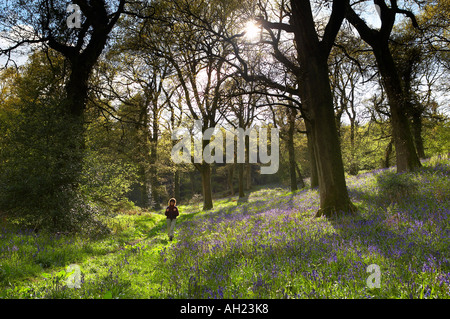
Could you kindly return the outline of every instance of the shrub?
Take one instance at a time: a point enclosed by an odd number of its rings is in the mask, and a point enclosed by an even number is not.
[[[417,182],[413,180],[411,175],[406,173],[399,173],[387,172],[377,176],[378,192],[380,197],[386,200],[391,203],[398,203],[402,202],[417,191],[418,187]]]

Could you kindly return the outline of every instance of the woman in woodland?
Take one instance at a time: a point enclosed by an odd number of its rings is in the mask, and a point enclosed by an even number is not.
[[[169,205],[166,209],[165,214],[167,217],[167,230],[168,236],[170,241],[172,241],[174,234],[174,230],[177,216],[179,216],[179,212],[177,207],[176,206],[176,199],[172,197],[169,201],[168,205]]]

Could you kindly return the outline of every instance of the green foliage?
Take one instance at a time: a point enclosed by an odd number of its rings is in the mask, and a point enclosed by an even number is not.
[[[341,140],[342,154],[345,171],[349,173],[352,171],[352,167],[357,172],[365,170],[372,170],[380,167],[380,163],[384,156],[385,150],[389,142],[389,138],[379,138],[380,134],[382,136],[386,125],[373,123],[355,127],[355,137],[353,149],[350,140],[350,126],[344,125],[341,129]]]
[[[17,74],[9,74],[10,81],[14,84],[1,109],[0,166],[0,210],[7,215],[9,221],[36,229],[46,228],[55,231],[72,231],[98,234],[106,230],[101,221],[102,217],[106,212],[132,208],[133,204],[126,199],[126,195],[136,178],[136,168],[117,154],[117,150],[111,147],[111,140],[117,136],[100,129],[104,123],[95,118],[84,133],[83,123],[67,114],[64,105],[65,62],[57,55],[51,52],[49,57],[42,53],[35,53],[22,71]]]
[[[443,154],[450,153],[450,121],[447,119],[434,125],[431,123],[426,123],[425,128],[424,136],[425,152],[427,157],[431,157],[437,154]]]
[[[106,210],[110,210],[114,212],[121,210],[127,210],[132,209],[134,205],[125,197],[129,191],[132,184],[136,178],[136,169],[133,165],[125,163],[119,159],[113,160],[110,156],[97,152],[89,150],[84,159],[84,169],[82,174],[80,191],[85,195],[89,202],[92,202]]]
[[[385,198],[390,202],[396,202],[394,203],[402,202],[409,197],[413,196],[418,189],[418,184],[414,180],[410,174],[399,174],[392,172],[387,172],[377,176],[378,192],[379,196]]]
[[[8,101],[11,105],[5,115],[6,119],[2,126],[2,131],[6,133],[0,142],[0,207],[11,219],[35,228],[54,227],[59,230],[63,230],[73,222],[78,221],[81,216],[75,187],[80,169],[81,144],[79,138],[79,124],[71,118],[67,116],[61,103],[64,93],[61,85],[64,80],[62,66],[63,62],[59,56],[53,57],[55,64],[61,66],[57,70],[51,69],[46,62],[47,57],[41,53],[37,53],[30,61],[22,73],[15,79],[14,97]]]

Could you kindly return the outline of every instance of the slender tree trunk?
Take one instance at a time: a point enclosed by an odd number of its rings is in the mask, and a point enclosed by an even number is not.
[[[192,197],[196,194],[195,183],[195,171],[192,171],[188,174],[190,175],[191,189]]]
[[[252,180],[251,172],[252,164],[251,164],[249,159],[250,149],[250,138],[247,134],[245,137],[245,147],[246,151],[245,160],[245,190],[250,190],[251,186],[251,178]]]
[[[177,168],[174,173],[174,196],[177,200],[177,202],[180,198],[180,172]]]
[[[244,187],[245,189],[244,182],[244,175],[245,163],[238,163],[238,182],[239,194],[239,198],[244,198],[245,196]]]
[[[152,135],[150,141],[150,160],[149,158],[150,166],[150,176],[152,192],[152,198],[154,205],[154,209],[161,209],[160,195],[160,191],[157,166],[158,155],[157,150],[158,152],[158,139],[159,125],[158,120],[156,114],[153,114],[153,130]]]
[[[294,150],[289,147],[289,161],[290,181],[290,190],[293,192],[298,190],[297,181],[296,170],[296,166],[295,159]]]
[[[357,175],[358,173],[358,166],[356,162],[355,161],[355,132],[356,128],[355,127],[355,119],[353,118],[351,118],[350,129],[350,146],[351,158],[350,169],[349,173],[352,175]]]
[[[290,188],[292,192],[299,190],[297,184],[296,167],[295,150],[294,145],[294,141],[295,123],[296,113],[297,113],[295,109],[288,109],[289,126],[288,130],[287,139],[287,144],[289,156],[289,160],[290,182]]]
[[[298,181],[297,184],[300,184],[299,188],[304,188],[305,186],[305,185],[302,174],[297,162],[295,164],[298,177]]]
[[[393,140],[392,138],[389,142],[387,147],[386,147],[384,159],[382,164],[383,168],[389,168],[390,166],[390,157],[392,153],[393,147]]]
[[[177,200],[177,202],[180,198],[180,194],[181,174],[180,170],[178,166],[175,167],[174,178],[174,196]],[[172,141],[172,146],[173,148],[176,143],[176,140]],[[175,126],[172,117],[172,127],[174,127]]]
[[[247,141],[247,136],[244,140],[245,146],[244,144],[245,156],[245,163],[237,163],[237,155],[235,155],[235,160],[237,165],[238,173],[238,189],[239,199],[245,198],[246,180],[245,168],[247,164],[246,164],[249,160],[249,151]],[[244,108],[244,104],[241,96],[239,99],[240,103],[239,106],[240,106],[238,114],[239,128],[245,129],[246,127],[244,119],[244,114],[243,110]],[[235,154],[237,154],[237,144],[235,147]]]
[[[335,118],[337,133],[339,140],[341,139],[341,132],[342,120],[342,116],[344,111],[344,107],[346,106],[341,105],[337,112],[335,112]]]
[[[156,209],[160,209],[161,205],[160,201],[159,186],[158,178],[157,174],[156,161],[157,160],[155,146],[152,145],[151,149],[150,164],[150,174],[151,191],[151,195],[153,203],[153,207]]]
[[[144,208],[148,208],[149,206],[148,186],[146,170],[147,169],[143,166],[145,165],[140,165],[139,173],[141,182],[142,183],[140,187],[141,206]]]
[[[424,160],[425,156],[424,147],[422,135],[422,117],[421,112],[414,110],[412,118],[412,127],[414,136],[414,140],[417,152],[418,157]]]

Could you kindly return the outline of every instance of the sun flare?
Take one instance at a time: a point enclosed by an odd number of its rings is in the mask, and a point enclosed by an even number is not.
[[[248,40],[256,40],[258,37],[260,33],[260,28],[255,21],[248,21],[245,26],[244,30],[245,34],[245,38]]]

